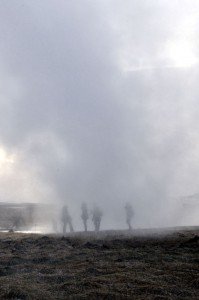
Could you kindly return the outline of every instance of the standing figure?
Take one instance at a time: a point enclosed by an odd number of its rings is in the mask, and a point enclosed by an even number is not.
[[[101,209],[99,207],[95,206],[93,210],[93,215],[92,220],[94,224],[95,230],[95,232],[99,232],[100,228],[101,219],[103,214],[102,213]]]
[[[130,231],[132,230],[131,222],[134,215],[134,212],[132,207],[130,203],[126,203],[125,207],[126,213],[126,222],[128,226]]]
[[[63,205],[62,211],[62,215],[63,231],[64,236],[66,233],[66,228],[68,224],[69,226],[70,232],[73,232],[72,220],[71,215],[70,217],[66,204],[64,207]]]
[[[81,209],[82,211],[81,217],[83,221],[84,227],[85,232],[87,232],[87,221],[89,217],[88,212],[87,205],[86,203],[82,203]]]

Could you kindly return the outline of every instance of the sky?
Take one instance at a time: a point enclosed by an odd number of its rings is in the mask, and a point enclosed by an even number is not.
[[[125,217],[124,204],[129,201],[135,209],[134,223],[136,227],[166,226],[175,224],[198,223],[198,217],[190,212],[185,216],[178,198],[199,193],[199,87],[198,83],[199,67],[199,2],[195,0],[105,0],[42,0],[0,0],[0,200],[10,202],[35,202],[54,203],[58,208],[67,203],[77,228],[80,227],[80,206],[83,201],[87,202],[91,210],[94,203],[100,206],[104,213],[102,228],[125,228]]]

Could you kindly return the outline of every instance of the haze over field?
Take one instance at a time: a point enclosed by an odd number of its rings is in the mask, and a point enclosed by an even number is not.
[[[198,225],[198,207],[199,195],[195,197],[194,209],[183,210],[179,197],[199,193],[199,87],[198,83],[199,71],[199,2],[192,0],[171,1],[141,0],[94,0],[75,1],[31,0],[0,0],[0,197],[1,201],[15,202],[17,201],[55,203],[61,207],[66,202],[74,218],[75,228],[80,228],[79,214],[82,201],[99,204],[105,212],[101,228],[125,228],[124,202],[131,202],[136,212],[134,225],[138,227],[185,225]]]

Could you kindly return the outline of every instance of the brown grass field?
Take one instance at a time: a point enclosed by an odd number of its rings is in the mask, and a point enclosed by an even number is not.
[[[129,235],[127,231],[103,231],[96,236],[92,233],[77,233],[72,236],[63,237],[59,236],[15,233],[0,233],[0,299],[74,299],[78,298],[87,299],[199,299],[199,227],[188,227],[162,232],[149,230],[144,231],[138,230]]]

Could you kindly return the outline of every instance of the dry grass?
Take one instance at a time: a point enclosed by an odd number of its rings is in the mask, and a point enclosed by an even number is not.
[[[63,237],[20,234],[12,234],[0,233],[0,299],[54,299],[87,298],[111,299],[115,298],[126,299],[198,299],[199,280],[198,238],[199,229],[192,229],[169,233],[161,237],[157,232],[154,236],[139,235],[128,236],[125,232],[109,233],[101,233],[97,238],[91,234],[85,235],[79,234],[62,238]]]

